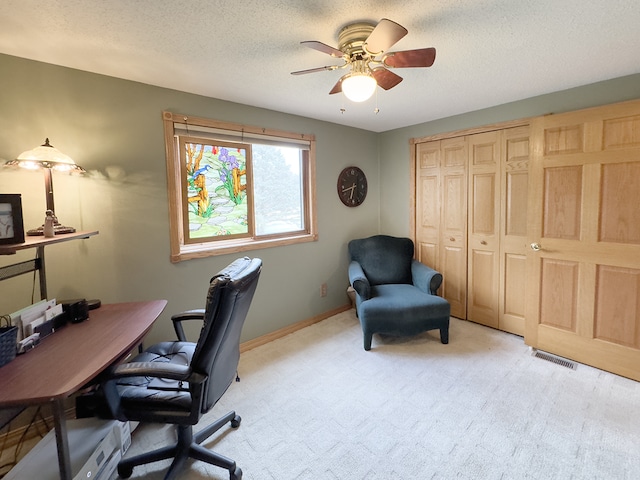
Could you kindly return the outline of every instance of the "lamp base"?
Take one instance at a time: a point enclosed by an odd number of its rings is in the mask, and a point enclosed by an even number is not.
[[[75,227],[66,226],[59,224],[54,225],[54,234],[62,234],[75,233],[76,231]],[[44,236],[44,225],[41,225],[40,227],[26,231],[27,236]]]

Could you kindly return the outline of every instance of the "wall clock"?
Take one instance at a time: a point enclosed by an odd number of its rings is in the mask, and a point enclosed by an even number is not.
[[[367,180],[363,171],[359,167],[351,166],[342,170],[338,178],[337,185],[337,189],[338,195],[343,204],[349,207],[355,207],[363,203],[367,194]]]

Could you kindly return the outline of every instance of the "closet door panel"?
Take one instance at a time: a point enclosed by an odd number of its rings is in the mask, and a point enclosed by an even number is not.
[[[416,236],[416,258],[423,263],[437,270],[440,268],[440,213],[441,207],[440,194],[440,141],[421,143],[416,145]]]
[[[443,274],[442,296],[448,300],[451,305],[451,315],[460,318],[466,318],[467,274],[467,182],[466,169],[468,154],[467,144],[464,137],[441,140],[441,199],[442,203],[440,213],[441,239],[439,271]]]
[[[526,221],[528,186],[528,178],[527,165],[525,164],[523,168],[516,170],[507,166],[505,174],[505,196],[506,200],[504,206],[505,210],[504,233],[505,236],[514,236],[524,238],[526,237]]]
[[[467,318],[472,321],[496,328],[499,324],[498,306],[499,278],[499,247],[500,197],[499,193],[500,177],[500,131],[495,131],[468,136],[469,160],[469,172],[468,235],[468,279]]]
[[[526,256],[521,254],[505,253],[504,258],[503,278],[501,278],[501,282],[504,292],[500,315],[500,328],[522,336],[524,333],[525,303],[526,279]]]
[[[500,264],[499,287],[499,329],[523,336],[525,329],[526,264],[528,250],[527,239],[527,208],[529,181],[529,160],[530,156],[529,127],[524,126],[502,130],[500,190],[501,197],[500,228]]]
[[[637,324],[637,320],[640,316],[640,269],[632,269],[600,265],[597,271],[597,286],[598,296],[596,306],[594,326],[594,336],[599,339],[630,347],[636,349],[640,349],[640,329]],[[611,322],[610,317],[615,317],[617,321]]]
[[[442,295],[451,303],[451,315],[460,318],[466,318],[466,284],[467,280],[466,235],[466,178],[464,173],[445,173],[442,180],[443,194],[441,254],[440,270],[443,275]]]
[[[640,162],[622,162],[602,165],[602,207],[600,211],[599,241],[604,242],[611,242],[621,244],[629,244],[640,245]]]

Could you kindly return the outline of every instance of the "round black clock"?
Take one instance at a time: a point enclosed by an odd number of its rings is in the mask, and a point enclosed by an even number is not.
[[[367,193],[367,180],[363,171],[359,167],[351,166],[342,170],[338,178],[337,185],[337,189],[338,195],[343,204],[349,207],[355,207],[361,204],[365,200]]]

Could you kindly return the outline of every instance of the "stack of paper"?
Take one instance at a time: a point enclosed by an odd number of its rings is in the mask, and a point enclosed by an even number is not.
[[[35,332],[35,328],[63,313],[63,309],[61,304],[57,305],[55,299],[43,300],[11,314],[12,324],[18,326],[18,341],[31,335]]]

